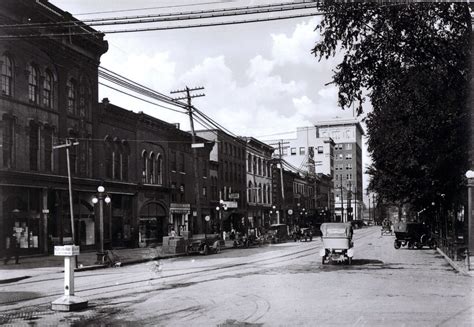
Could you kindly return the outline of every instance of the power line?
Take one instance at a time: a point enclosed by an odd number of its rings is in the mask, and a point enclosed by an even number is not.
[[[306,13],[304,14],[298,14],[292,15],[258,19],[240,20],[226,22],[210,23],[196,24],[182,25],[146,28],[129,29],[109,30],[105,31],[83,32],[61,33],[28,34],[18,35],[1,35],[0,40],[5,39],[22,39],[29,38],[52,37],[68,37],[76,35],[93,35],[125,33],[147,32],[152,31],[158,31],[182,29],[198,28],[207,27],[222,26],[243,24],[264,22],[297,18],[310,17],[321,15],[324,13]]]
[[[185,7],[196,6],[210,4],[234,2],[238,0],[218,0],[220,1],[209,2],[205,2],[189,4],[174,5],[164,6],[154,7],[136,8],[117,10],[103,11],[97,12],[81,13],[77,13],[73,16],[90,15],[100,14],[107,13],[115,13],[122,12],[141,11],[148,10],[161,9],[172,8]]]
[[[212,18],[223,17],[233,15],[239,15],[254,14],[274,12],[307,9],[317,8],[316,3],[298,2],[286,2],[286,3],[239,7],[215,9],[183,12],[131,16],[111,17],[55,22],[24,23],[20,24],[8,24],[0,25],[1,28],[15,28],[50,27],[74,27],[80,24],[87,26],[98,26],[120,24],[130,24],[145,23],[189,19]],[[154,21],[146,19],[156,19]],[[204,15],[211,15],[210,17]]]

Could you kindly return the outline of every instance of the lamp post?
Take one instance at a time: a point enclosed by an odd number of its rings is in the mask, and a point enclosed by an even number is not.
[[[221,199],[219,202],[219,205],[215,208],[219,215],[219,232],[222,232],[223,226],[222,218],[223,214],[223,210],[227,210],[227,206],[224,201],[224,200]]]
[[[97,188],[97,196],[92,197],[92,202],[95,204],[99,203],[99,232],[98,234],[99,238],[97,246],[97,263],[102,264],[104,263],[105,256],[104,247],[104,201],[107,205],[111,202],[111,198],[105,193],[105,189],[102,185]]]

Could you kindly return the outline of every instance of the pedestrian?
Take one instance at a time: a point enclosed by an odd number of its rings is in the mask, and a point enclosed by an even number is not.
[[[174,228],[172,228],[170,234],[171,237],[176,237],[176,232]]]
[[[15,258],[15,264],[19,264],[19,243],[15,233],[11,237],[7,237],[6,251],[6,255],[4,261],[4,263],[6,266],[13,255]]]

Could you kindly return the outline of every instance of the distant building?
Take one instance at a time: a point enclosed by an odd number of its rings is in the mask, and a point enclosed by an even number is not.
[[[364,132],[358,120],[353,117],[348,119],[337,119],[317,122],[315,126],[317,129],[317,137],[333,139],[335,143],[334,150],[334,168],[335,208],[336,220],[343,221],[358,220],[362,218],[363,182],[362,159],[362,138]]]
[[[271,187],[272,183],[271,166],[272,155],[274,148],[252,137],[242,137],[242,140],[246,142],[247,175],[247,213],[250,227],[255,228],[269,226],[269,213],[272,203],[272,191]]]

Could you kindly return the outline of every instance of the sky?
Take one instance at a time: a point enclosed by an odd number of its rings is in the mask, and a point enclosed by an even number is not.
[[[294,137],[297,127],[310,126],[319,120],[326,120],[337,117],[353,117],[352,110],[343,110],[337,106],[337,88],[333,85],[328,85],[336,65],[342,56],[319,61],[310,51],[320,37],[315,28],[321,16],[267,22],[188,29],[116,34],[106,34],[105,38],[109,43],[109,50],[101,57],[101,66],[111,70],[160,92],[171,96],[170,91],[203,86],[205,96],[193,99],[193,105],[236,135],[251,136],[261,140]],[[257,5],[279,1],[224,0],[62,0],[49,0],[55,5],[80,19],[115,16],[144,15],[171,11],[176,12]],[[189,130],[189,117],[154,106],[99,86],[99,101],[106,96],[115,105],[137,112],[141,111],[167,122],[180,124],[182,130]],[[89,13],[155,7],[164,8],[96,14]],[[364,145],[363,154],[364,171],[370,160]],[[368,177],[364,175],[364,189],[367,185]],[[110,27],[97,27],[96,29],[105,30]],[[203,129],[197,123],[195,129]]]

